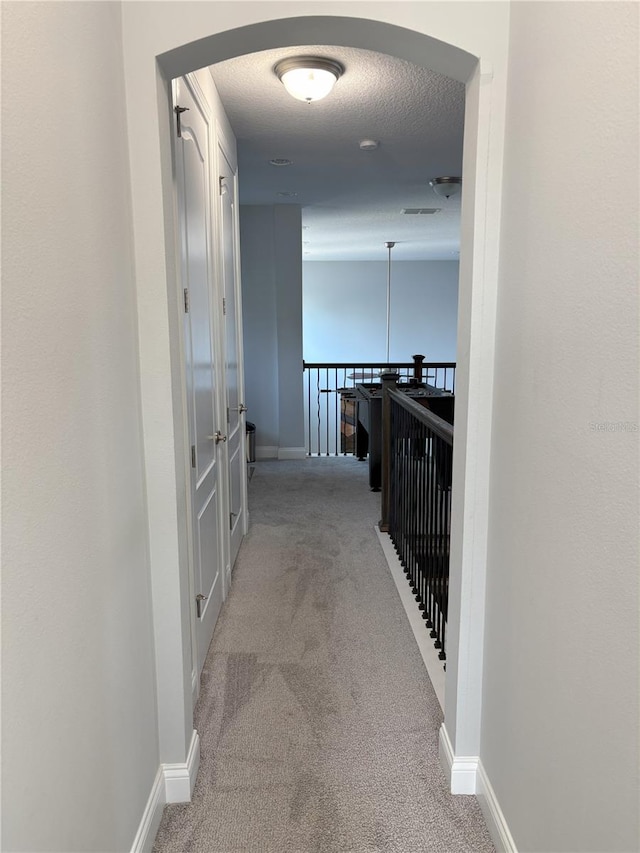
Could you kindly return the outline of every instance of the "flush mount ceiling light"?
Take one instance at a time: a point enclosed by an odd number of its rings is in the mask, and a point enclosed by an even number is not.
[[[283,84],[288,93],[297,99],[308,103],[322,99],[328,95],[344,70],[343,66],[334,60],[317,57],[296,57],[283,60],[275,66],[274,72]]]
[[[448,198],[459,193],[461,189],[461,184],[462,182],[460,177],[452,177],[444,176],[432,179],[429,183],[435,193],[439,196]]]
[[[359,146],[360,150],[367,151],[371,151],[375,150],[379,147],[379,143],[377,141],[370,139],[365,139],[359,142]]]
[[[270,165],[278,167],[283,167],[293,165],[293,161],[287,158],[273,158],[268,161]]]

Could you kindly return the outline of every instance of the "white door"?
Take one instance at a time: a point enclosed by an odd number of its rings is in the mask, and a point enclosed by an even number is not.
[[[180,133],[176,141],[176,170],[181,249],[182,283],[184,290],[184,353],[186,373],[186,392],[191,449],[192,583],[194,618],[194,669],[200,674],[223,601],[223,583],[222,490],[219,483],[223,469],[220,437],[225,419],[218,410],[217,395],[219,378],[216,371],[213,312],[215,287],[213,272],[209,135],[211,131],[207,118],[183,80],[177,82],[176,103],[185,111],[180,114]]]
[[[231,537],[230,548],[230,562],[233,567],[243,536],[247,528],[247,481],[245,439],[245,424],[243,396],[243,372],[241,334],[241,308],[236,221],[236,176],[223,151],[219,149],[220,177],[219,175],[222,272],[224,292],[225,342],[225,369],[227,400],[227,419],[230,517],[229,524]]]

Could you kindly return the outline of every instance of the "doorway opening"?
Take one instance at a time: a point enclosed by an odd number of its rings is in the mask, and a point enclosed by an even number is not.
[[[312,44],[257,52],[217,63],[208,68],[238,144],[246,383],[246,400],[257,427],[257,459],[356,456],[368,470],[369,488],[382,494],[381,531],[389,535],[406,571],[408,585],[440,663],[433,677],[441,681],[446,652],[447,594],[449,583],[452,431],[455,389],[460,200],[460,178],[462,171],[465,85],[427,68],[377,52],[333,45]],[[301,57],[312,57],[343,70],[336,85],[322,100],[306,104],[288,96],[276,73],[283,62],[293,64]],[[397,415],[383,424],[382,371],[399,371]],[[410,412],[399,404],[408,398],[416,405]],[[391,448],[388,466],[382,464],[386,448]]]
[[[380,52],[336,45],[309,44],[250,53],[208,67],[238,142],[239,160],[247,395],[257,427],[257,458],[308,456],[354,454],[356,382],[375,382],[382,364],[404,365],[420,352],[428,366],[424,381],[453,394],[455,368],[434,366],[455,363],[456,347],[460,194],[437,195],[431,184],[437,175],[462,175],[465,84],[421,66]],[[314,56],[345,69],[328,97],[308,105],[290,97],[274,72],[281,61],[294,62],[296,56]],[[290,399],[286,408],[278,404],[284,394]],[[306,364],[301,388],[300,361]]]
[[[491,136],[491,80],[482,82],[478,59],[466,51],[422,33],[383,22],[351,17],[306,17],[252,23],[209,36],[156,55],[158,63],[159,124],[162,132],[172,120],[169,82],[203,66],[255,51],[320,42],[374,50],[431,68],[466,84],[465,144],[465,200],[462,222],[457,388],[456,445],[459,451],[453,464],[453,482],[457,496],[452,511],[452,581],[450,593],[450,656],[447,669],[447,709],[452,708],[452,726],[475,730],[479,716],[480,690],[466,689],[481,682],[482,667],[483,597],[468,595],[470,589],[481,590],[485,582],[482,536],[486,535],[487,495],[496,278],[492,273],[497,255],[497,238],[490,225],[496,221],[497,207],[487,189],[490,177],[498,178],[500,155],[489,162],[487,149]],[[175,717],[175,692],[183,682],[189,619],[183,598],[179,599],[179,618],[168,633],[166,623],[156,625],[161,743],[172,741],[169,729],[180,728],[174,744],[183,739],[190,703],[185,699],[184,718]],[[170,293],[168,312],[169,350],[176,344],[180,316],[174,298],[176,259],[174,237],[176,230],[171,207],[173,188],[171,153],[161,141],[160,154],[151,151],[152,167],[135,175],[134,194],[153,190],[154,181],[159,177],[164,191],[164,234],[155,234],[165,246],[165,271]],[[152,544],[152,574],[160,580],[154,592],[154,613],[166,607],[176,615],[175,589],[184,590],[186,519],[179,487],[171,498],[178,501],[175,556],[154,551],[155,533],[163,538],[159,523],[168,516],[154,504],[149,527]],[[173,441],[181,446],[183,428],[175,416],[180,378],[172,362]],[[152,479],[159,464],[152,441],[147,454],[148,477]],[[184,482],[184,454],[176,453],[176,481]],[[155,347],[142,329],[143,360]],[[139,252],[157,258],[157,243],[151,240]],[[169,651],[169,641],[183,646],[182,661]],[[464,681],[465,689],[458,692],[458,678]],[[471,353],[479,357],[471,370]],[[151,274],[142,286],[151,286]]]

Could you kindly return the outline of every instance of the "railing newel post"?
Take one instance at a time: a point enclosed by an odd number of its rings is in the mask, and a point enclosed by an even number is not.
[[[380,377],[382,385],[382,428],[381,435],[382,439],[381,454],[381,519],[379,523],[379,531],[387,533],[389,529],[390,487],[391,424],[391,406],[390,391],[396,389],[399,378],[399,373],[392,369],[381,372]]]
[[[412,356],[414,362],[414,366],[413,370],[414,374],[414,379],[417,384],[421,384],[422,380],[422,376],[423,364],[425,356],[420,354],[416,354]]]

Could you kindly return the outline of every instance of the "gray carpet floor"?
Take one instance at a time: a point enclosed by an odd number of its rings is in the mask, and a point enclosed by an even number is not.
[[[218,621],[205,666],[194,722],[201,739],[201,764],[192,804],[166,806],[153,853],[235,853],[338,853],[416,853],[424,851],[485,853],[494,850],[475,797],[451,797],[438,763],[438,730],[443,718],[373,528],[379,513],[379,495],[368,490],[366,465],[350,458],[258,463],[250,485],[251,529],[239,552],[230,595]]]

